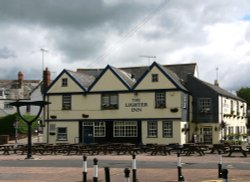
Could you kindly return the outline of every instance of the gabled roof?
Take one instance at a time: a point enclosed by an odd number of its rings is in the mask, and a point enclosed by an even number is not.
[[[69,75],[84,91],[90,91],[93,87],[107,70],[109,69],[129,90],[135,87],[138,83],[147,73],[153,66],[157,66],[162,72],[166,76],[175,84],[177,88],[187,91],[183,84],[187,79],[187,75],[195,75],[196,63],[185,64],[165,65],[161,65],[155,62],[149,66],[130,67],[122,68],[118,68],[108,65],[103,69],[77,69],[77,71],[63,70],[50,86],[51,87],[53,83],[57,81],[62,74],[65,73]]]
[[[205,85],[211,89],[218,94],[226,97],[231,98],[245,102],[245,100],[237,96],[226,90],[221,88],[221,87],[218,86],[207,82],[199,79],[193,76],[191,77],[194,79],[195,79],[201,83],[201,84]]]
[[[49,91],[51,87],[53,87],[54,84],[60,79],[63,74],[67,74],[80,88],[82,88],[83,91],[87,91],[88,87],[92,84],[95,79],[96,78],[90,75],[88,75],[84,73],[80,73],[64,69],[50,85],[48,89],[47,88],[47,92]]]
[[[94,76],[83,73],[74,72],[69,70],[65,71],[74,79],[72,80],[75,80],[78,84],[79,85],[83,88],[84,88],[85,91],[88,90],[89,86],[94,82],[95,78]]]
[[[140,83],[143,79],[153,68],[154,67],[156,66],[171,82],[179,89],[184,90],[182,91],[187,91],[187,89],[181,84],[180,79],[176,74],[167,68],[155,62],[144,72],[144,73],[134,86],[134,89],[137,85],[141,84]]]
[[[112,69],[122,80],[129,88],[130,89],[135,83],[135,79],[132,78],[132,75],[130,75],[126,72],[120,69],[113,67],[111,67]]]
[[[197,64],[195,63],[189,63],[187,64],[180,64],[166,65],[162,65],[163,67],[168,69],[175,73],[179,78],[180,80],[184,82],[187,80],[187,76],[190,75],[194,75],[196,70]],[[136,80],[139,80],[142,76],[149,68],[148,66],[140,66],[136,67],[130,67],[118,68],[125,71],[131,75],[133,75]]]
[[[108,70],[110,70],[124,85],[129,91],[131,88],[135,83],[131,77],[125,72],[119,69],[109,65],[108,64],[104,70],[102,70],[102,71],[98,76],[94,82],[90,87],[89,90],[91,90],[94,86],[101,78],[107,71]]]

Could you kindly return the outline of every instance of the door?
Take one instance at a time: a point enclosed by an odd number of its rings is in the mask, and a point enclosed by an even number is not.
[[[202,142],[206,144],[212,144],[213,140],[213,132],[212,127],[202,127],[201,129],[200,127],[201,141]]]
[[[82,139],[83,143],[84,143],[88,144],[93,143],[94,139],[93,134],[93,126],[83,126],[83,138]]]

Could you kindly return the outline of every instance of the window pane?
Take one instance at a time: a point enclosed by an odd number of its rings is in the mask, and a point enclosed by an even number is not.
[[[57,140],[67,140],[67,128],[65,127],[59,127],[61,128],[57,128]]]
[[[118,94],[103,94],[101,100],[102,103],[101,104],[102,109],[118,109]]]
[[[158,108],[162,108],[166,107],[166,103],[165,92],[156,92],[155,95],[155,107]]]
[[[171,125],[173,125],[172,121],[163,121],[163,137],[167,138],[171,138],[173,134],[173,126]]]
[[[67,87],[68,86],[68,82],[67,78],[63,78],[62,81],[62,87]]]
[[[152,74],[152,82],[158,82],[158,74]]]
[[[106,135],[105,130],[106,132],[105,123],[106,122],[97,121],[99,122],[95,122],[94,129],[94,136],[97,137],[105,137]]]
[[[206,112],[204,113],[209,112],[211,111],[211,109],[212,103],[211,98],[200,98],[199,101],[199,108],[200,112]]]
[[[71,108],[71,95],[63,95],[63,99],[62,103],[63,101],[62,105],[63,103],[62,108],[65,110],[70,110]]]
[[[158,134],[157,129],[157,121],[148,121],[147,125],[148,123],[148,137],[157,137],[157,132]]]
[[[137,122],[135,121],[115,121],[114,124],[114,137],[137,137]]]

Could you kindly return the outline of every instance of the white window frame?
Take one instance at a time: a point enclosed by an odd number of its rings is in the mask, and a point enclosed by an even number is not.
[[[172,138],[173,136],[173,121],[164,120],[163,122],[162,120],[162,131],[163,129],[162,133],[162,137],[165,138]]]
[[[166,92],[164,91],[159,91],[155,92],[155,108],[166,108]]]
[[[199,111],[203,113],[207,113],[211,112],[212,104],[212,99],[210,98],[199,98],[198,101],[198,105],[199,103],[198,108],[199,106]]]
[[[114,134],[113,132],[113,137],[137,137],[137,132],[138,128],[137,121],[114,121],[113,128]]]
[[[157,138],[158,136],[158,122],[154,120],[150,121],[147,121],[147,137],[150,138]]]
[[[102,121],[98,121],[94,122],[94,137],[106,137],[106,123]]]
[[[112,109],[118,109],[118,105],[119,97],[117,93],[115,93],[105,94],[107,93],[101,95],[101,107],[103,110]]]
[[[69,94],[64,94],[66,95],[62,95],[62,109],[65,110],[71,110],[72,98],[70,97],[73,97]]]
[[[67,141],[68,139],[68,132],[67,129],[68,131],[67,127],[57,127],[57,141]],[[65,132],[58,131],[61,129],[65,129]]]

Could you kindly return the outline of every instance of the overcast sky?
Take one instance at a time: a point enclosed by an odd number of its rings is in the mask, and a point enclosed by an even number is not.
[[[41,47],[49,51],[44,53],[44,65],[50,69],[54,78],[64,69],[76,70],[78,68],[103,68],[108,64],[116,67],[145,66],[155,61],[161,64],[198,63],[199,79],[213,83],[217,76],[221,87],[231,91],[244,87],[250,87],[250,0],[129,0],[29,0],[0,0],[0,79],[16,79],[19,69],[23,72],[26,79],[40,79],[43,65]],[[145,56],[157,57],[149,59]]]

